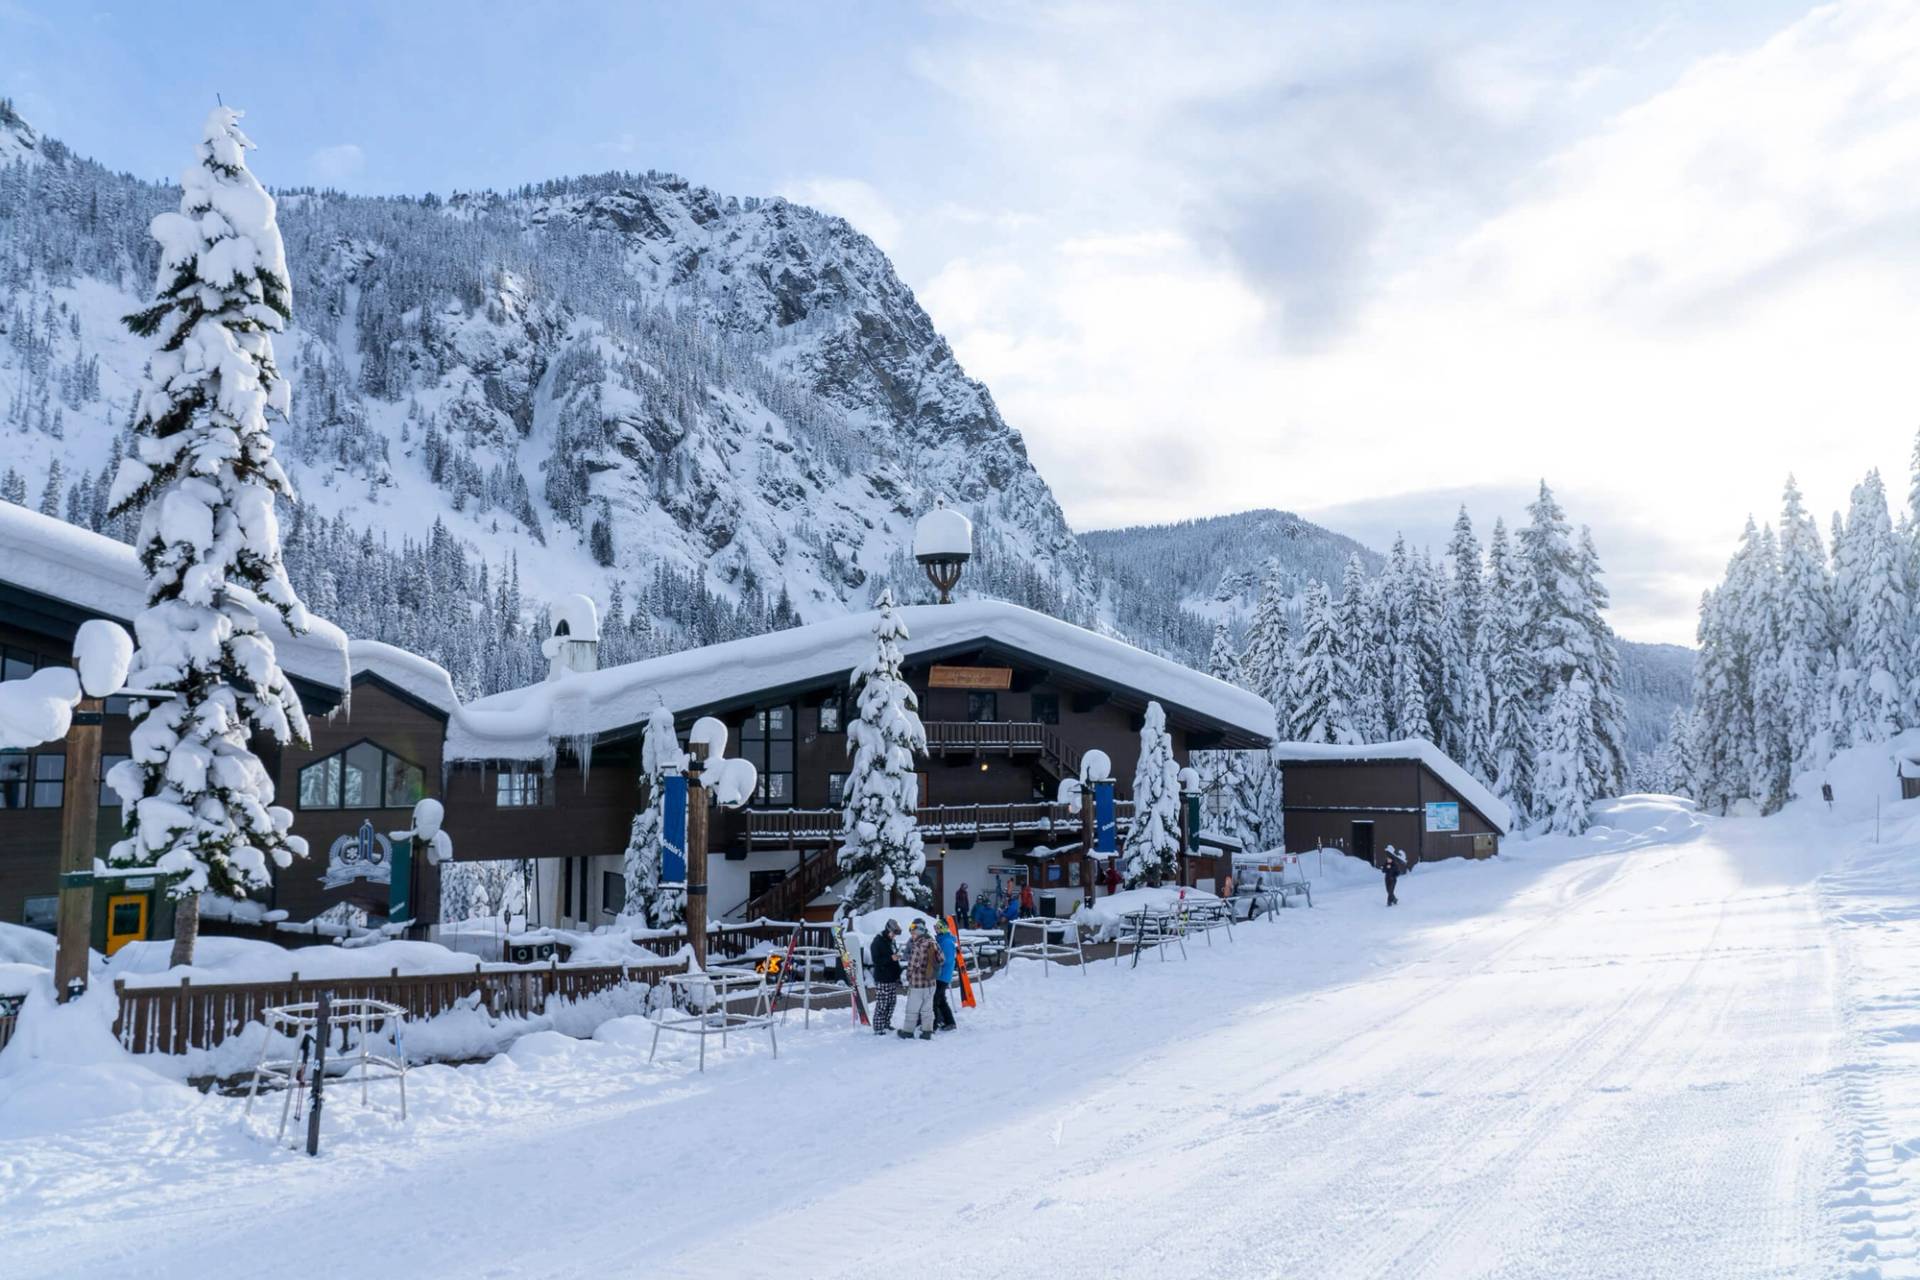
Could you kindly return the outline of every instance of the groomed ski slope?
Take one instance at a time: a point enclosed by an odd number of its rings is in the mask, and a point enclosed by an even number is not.
[[[1643,834],[1518,845],[1496,862],[1419,867],[1391,912],[1354,863],[1329,869],[1316,908],[1190,946],[1191,960],[997,978],[957,1034],[926,1044],[854,1034],[840,1015],[784,1035],[778,1062],[750,1037],[696,1076],[690,1044],[663,1044],[661,1065],[647,1067],[645,1025],[621,1019],[587,1042],[539,1032],[487,1066],[415,1072],[409,1126],[342,1100],[327,1111],[328,1153],[314,1162],[241,1135],[235,1101],[169,1092],[158,1106],[60,1132],[0,1140],[0,1252],[10,1276],[302,1276],[359,1268],[404,1276],[868,1276],[893,1273],[1016,1276],[1886,1276],[1914,1274],[1906,1165],[1920,1131],[1914,1112],[1912,939],[1894,934],[1920,913],[1911,864],[1820,815],[1708,823],[1659,807],[1622,823],[1661,826]]]

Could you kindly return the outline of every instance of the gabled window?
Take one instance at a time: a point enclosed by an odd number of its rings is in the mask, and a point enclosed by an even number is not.
[[[426,796],[424,772],[421,767],[369,741],[362,741],[302,768],[299,774],[299,806],[302,810],[408,808]]]

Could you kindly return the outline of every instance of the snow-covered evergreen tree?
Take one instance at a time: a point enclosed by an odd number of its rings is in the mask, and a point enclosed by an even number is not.
[[[1239,666],[1241,682],[1248,689],[1278,706],[1284,693],[1287,671],[1287,655],[1290,644],[1290,628],[1284,578],[1278,564],[1270,562],[1266,568],[1257,605],[1248,626]]]
[[[643,736],[640,774],[646,788],[647,804],[635,814],[623,860],[627,916],[644,918],[651,928],[668,928],[685,921],[685,885],[662,883],[662,840],[664,816],[664,777],[684,769],[687,761],[677,736],[672,712],[662,705],[652,711]]]
[[[1123,869],[1127,888],[1172,881],[1177,876],[1180,835],[1178,767],[1167,728],[1164,710],[1157,701],[1149,701],[1144,715],[1132,795],[1134,810],[1128,829]]]
[[[1341,594],[1335,614],[1344,674],[1351,684],[1342,696],[1359,742],[1387,741],[1388,725],[1385,707],[1386,685],[1383,651],[1379,643],[1372,589],[1364,565],[1356,555],[1347,560],[1342,573]]]
[[[1835,587],[1839,614],[1848,624],[1846,643],[1855,665],[1856,742],[1884,742],[1907,725],[1913,621],[1906,577],[1906,557],[1894,536],[1883,483],[1876,469],[1854,490],[1846,524],[1844,557],[1837,566]]]
[[[1480,546],[1464,504],[1458,512],[1447,551],[1451,573],[1445,597],[1443,651],[1447,668],[1445,712],[1441,748],[1477,776],[1484,777],[1486,697],[1483,672],[1476,660],[1485,596]]]
[[[1595,796],[1591,790],[1593,775],[1587,758],[1590,739],[1590,691],[1584,677],[1575,674],[1557,693],[1546,720],[1546,746],[1540,758],[1536,786],[1539,811],[1549,830],[1559,834],[1581,834],[1590,824],[1589,807]]]
[[[149,579],[147,604],[134,621],[138,644],[129,686],[169,691],[173,697],[137,705],[129,758],[108,779],[123,801],[127,833],[110,851],[109,861],[168,874],[177,899],[175,962],[191,963],[201,891],[240,897],[271,885],[270,864],[284,868],[307,848],[290,830],[293,815],[275,804],[272,778],[248,746],[254,730],[279,743],[308,741],[304,711],[255,617],[232,589],[243,586],[278,611],[297,635],[309,620],[282,566],[275,498],[293,499],[292,487],[275,455],[266,412],[289,413],[291,388],[275,367],[271,335],[282,330],[291,311],[291,294],[273,200],[246,167],[238,113],[222,106],[208,116],[194,166],[183,175],[179,212],[156,216],[151,229],[161,248],[155,302],[126,320],[133,333],[157,340],[139,401],[133,449],[123,460],[109,499],[115,513],[140,512],[139,553]]]
[[[1489,780],[1496,794],[1511,807],[1518,821],[1525,822],[1532,813],[1536,742],[1531,696],[1538,683],[1526,633],[1526,601],[1519,584],[1518,569],[1511,556],[1504,522],[1497,519],[1489,543],[1487,606],[1481,629],[1487,700],[1487,759],[1492,768]]]
[[[1288,739],[1298,742],[1352,744],[1359,740],[1343,698],[1353,682],[1340,649],[1337,618],[1325,587],[1316,581],[1307,587],[1299,639],[1293,654],[1289,690],[1290,719],[1285,730]]]
[[[874,653],[853,672],[850,682],[858,713],[847,727],[848,749],[852,759],[845,789],[842,842],[836,858],[848,881],[842,897],[848,914],[886,907],[892,894],[913,907],[932,908],[931,892],[921,879],[926,860],[916,816],[920,793],[915,761],[926,752],[925,729],[917,713],[917,699],[902,675],[900,642],[910,635],[895,609],[890,589],[883,591],[878,602]]]

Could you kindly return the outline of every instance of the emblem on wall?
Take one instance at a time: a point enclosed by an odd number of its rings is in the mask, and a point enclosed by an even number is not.
[[[364,820],[357,832],[339,837],[330,846],[326,871],[321,880],[326,888],[337,888],[358,880],[368,880],[384,884],[390,882],[391,864],[391,846],[387,837],[376,832],[370,820]]]

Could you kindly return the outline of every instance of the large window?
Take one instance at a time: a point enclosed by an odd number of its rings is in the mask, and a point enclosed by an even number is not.
[[[356,809],[409,808],[426,795],[424,770],[375,744],[364,741],[302,768],[299,774],[299,804],[302,809]]]
[[[616,916],[624,910],[626,888],[623,872],[603,871],[602,875],[603,887],[602,893],[603,903],[603,913]]]
[[[25,679],[34,672],[38,657],[32,652],[12,646],[0,647],[0,680]]]
[[[844,806],[846,785],[849,774],[842,772],[836,772],[829,775],[828,786],[828,805],[837,808]]]
[[[504,769],[496,775],[496,806],[505,808],[531,807],[542,805],[544,775],[538,771]]]
[[[64,801],[65,753],[33,753],[10,751],[0,753],[0,809],[23,809],[28,808],[59,809]]]
[[[54,895],[26,897],[23,907],[22,923],[29,928],[39,929],[51,933],[56,932],[57,926],[58,898]]]
[[[793,707],[781,706],[755,713],[748,718],[742,730],[741,756],[754,764],[760,774],[754,802],[767,806],[789,806],[793,803],[795,756]]]
[[[969,722],[990,722],[999,720],[998,712],[997,694],[993,692],[969,691],[967,695],[967,713]]]
[[[1033,720],[1040,723],[1054,725],[1059,725],[1059,698],[1057,694],[1046,694],[1036,693],[1031,695],[1031,712]]]

